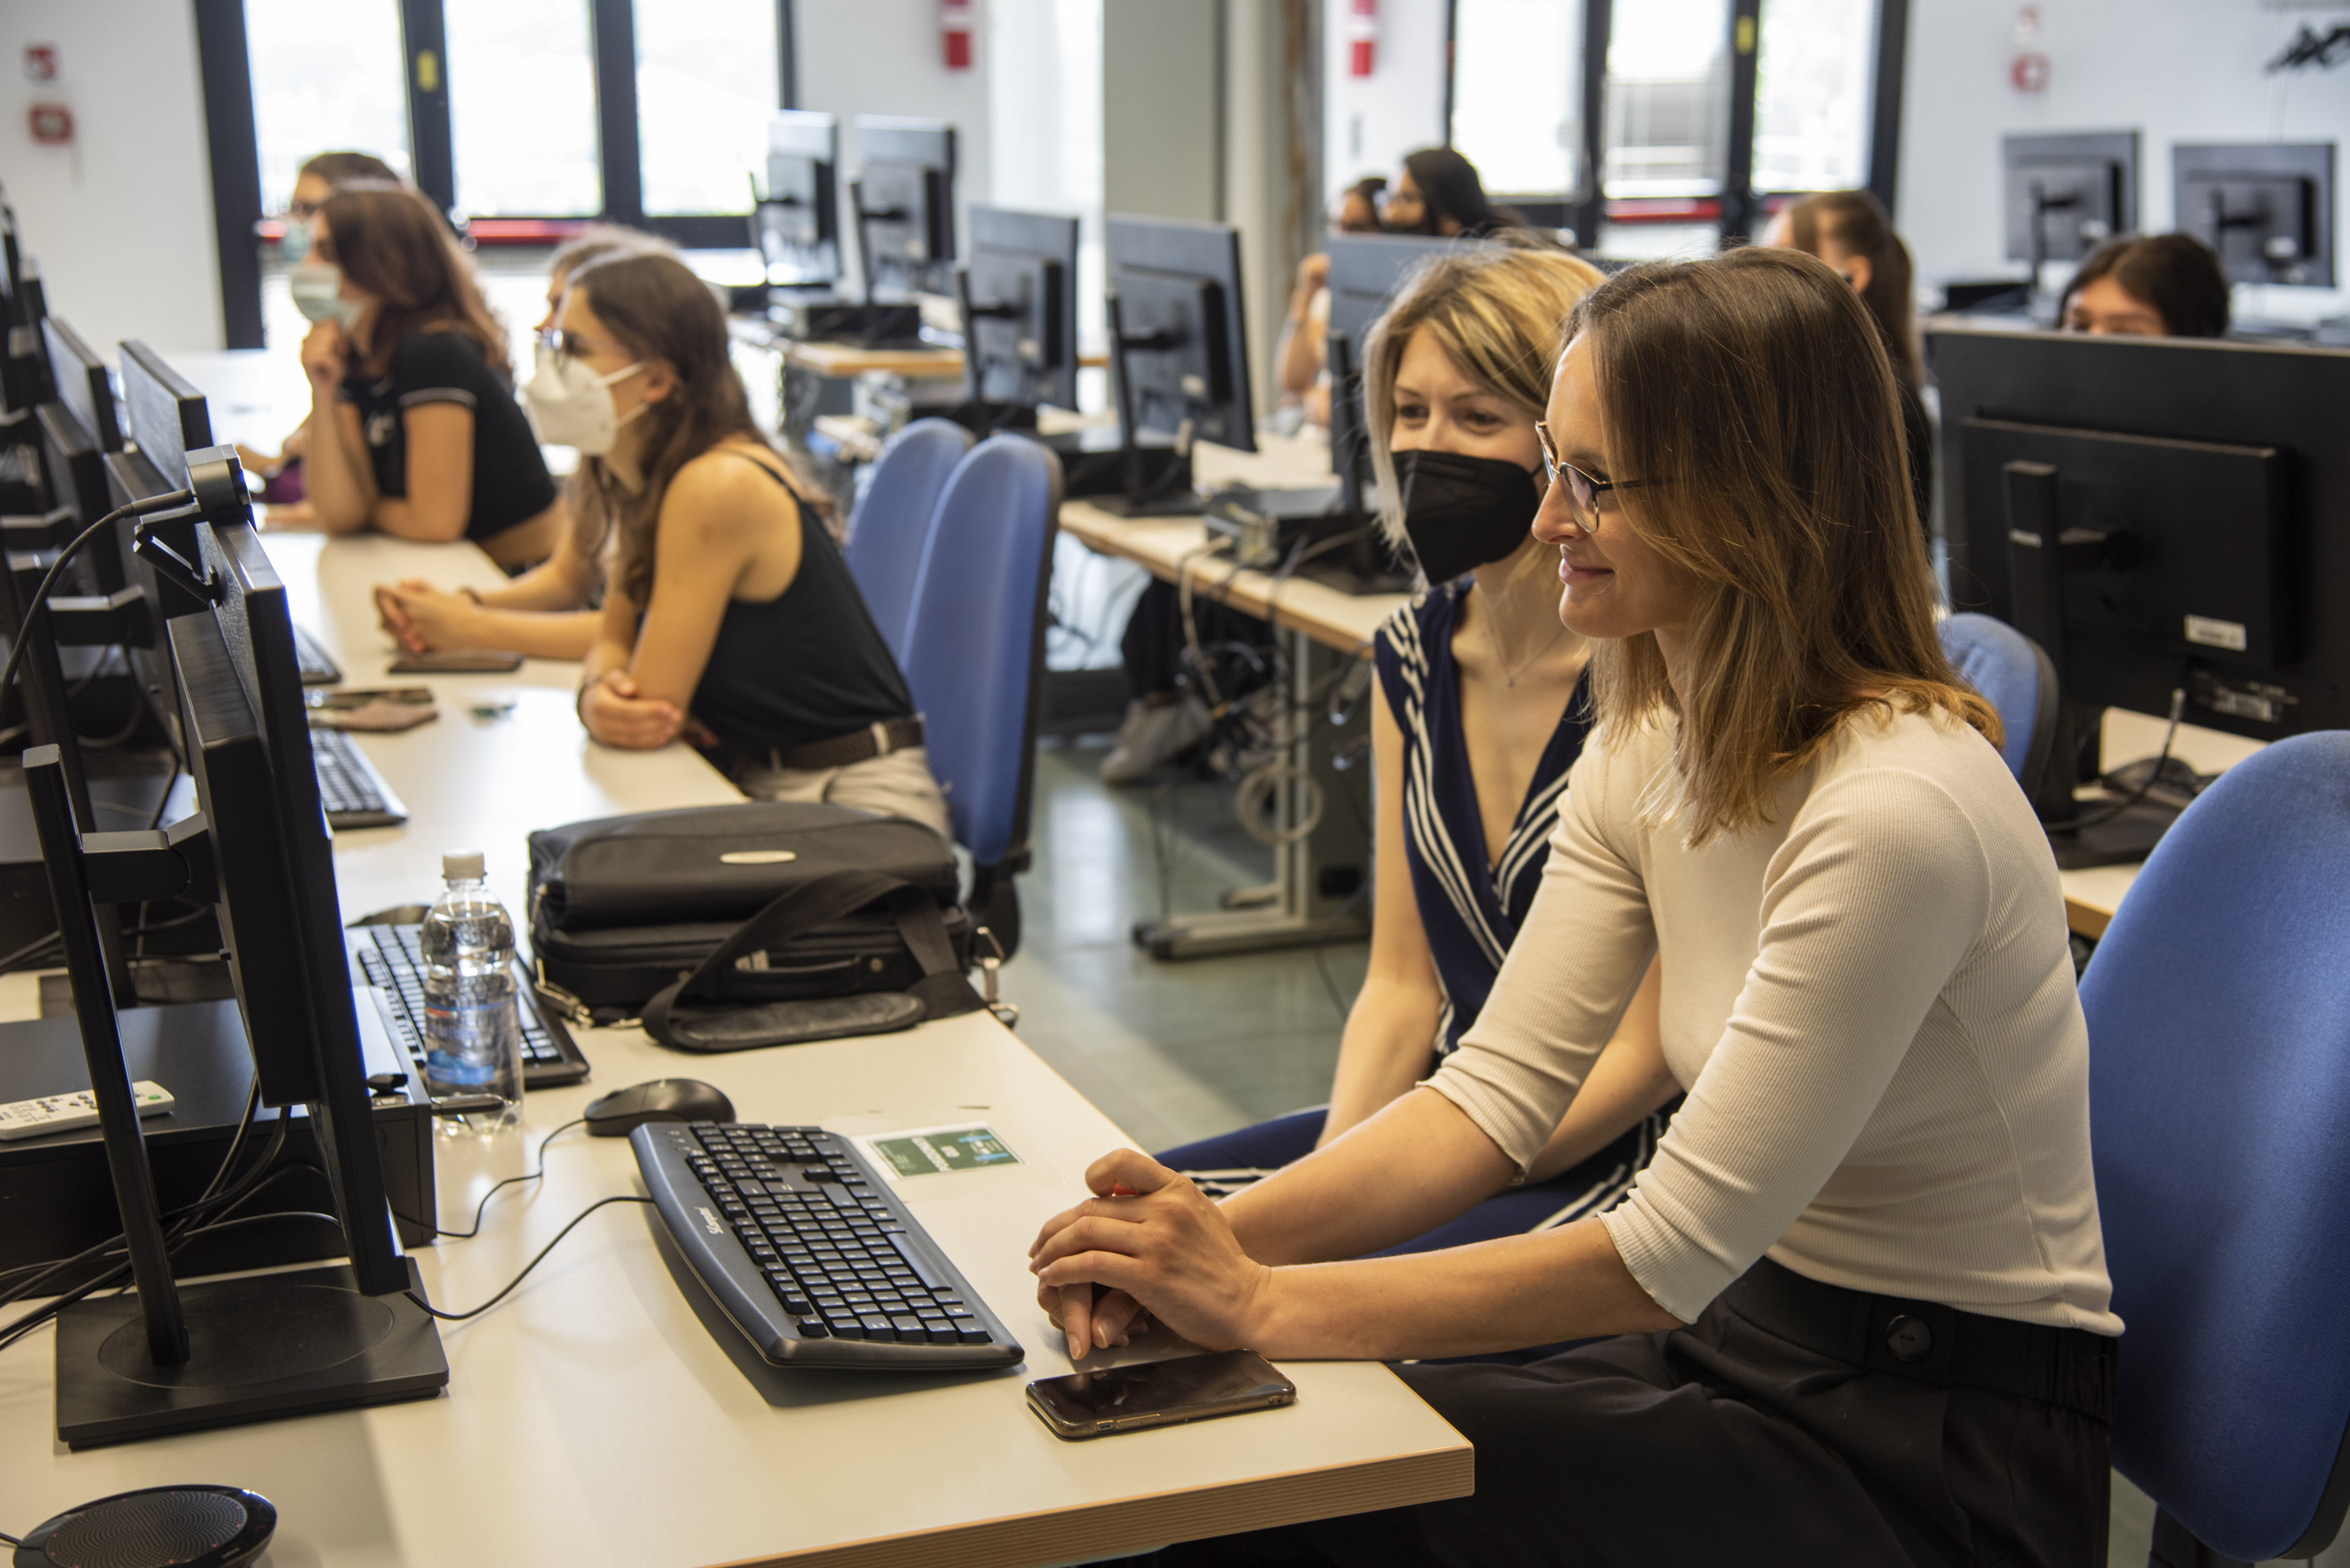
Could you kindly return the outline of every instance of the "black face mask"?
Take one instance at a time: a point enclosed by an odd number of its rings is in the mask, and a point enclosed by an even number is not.
[[[1396,453],[1397,480],[1401,493],[1404,529],[1430,584],[1450,581],[1476,566],[1503,559],[1524,544],[1544,494],[1537,474],[1508,461],[1436,451],[1412,451]]]

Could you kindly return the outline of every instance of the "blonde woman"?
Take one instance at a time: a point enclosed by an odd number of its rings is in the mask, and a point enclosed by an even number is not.
[[[1384,524],[1418,556],[1428,587],[1378,632],[1374,651],[1383,701],[1373,704],[1377,877],[1370,967],[1346,1025],[1329,1105],[1161,1154],[1167,1166],[1200,1173],[1283,1167],[1371,1117],[1430,1074],[1475,1022],[1537,890],[1572,767],[1590,732],[1586,642],[1558,622],[1549,552],[1528,533],[1544,488],[1536,430],[1559,323],[1602,275],[1554,245],[1443,255],[1425,266],[1375,328],[1367,348],[1367,409],[1381,493],[1395,499]],[[1679,1090],[1657,1049],[1653,983],[1522,1185],[1405,1246],[1420,1251],[1566,1223],[1618,1198],[1654,1149]]]
[[[1139,1152],[1110,1153],[1087,1172],[1096,1198],[1047,1222],[1032,1254],[1043,1302],[1083,1348],[1142,1309],[1201,1347],[1248,1345],[1273,1358],[1436,1358],[1597,1334],[1610,1337],[1524,1366],[1405,1365],[1398,1374],[1475,1446],[1475,1496],[1166,1549],[1159,1563],[1895,1564],[2102,1563],[2117,1337],[2090,1156],[2086,1044],[2056,871],[2041,830],[1997,753],[1998,720],[1944,660],[1901,450],[1892,367],[1862,301],[1828,265],[1794,251],[1752,246],[1701,262],[1647,265],[1609,279],[1578,305],[1546,407],[1544,457],[1555,474],[1534,528],[1557,562],[1563,622],[1594,641],[1598,735],[1578,761],[1539,898],[1477,1024],[1431,1079],[1343,1138],[1220,1207]],[[1607,1212],[1565,1227],[1411,1258],[1361,1257],[1466,1210],[1526,1171],[1595,1074],[1622,1002],[1657,950],[1663,956],[1663,1053],[1689,1096],[1631,1193]]]

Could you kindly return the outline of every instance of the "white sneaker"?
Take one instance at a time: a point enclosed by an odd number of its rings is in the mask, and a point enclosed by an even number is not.
[[[1138,699],[1131,701],[1111,752],[1102,761],[1099,776],[1105,783],[1120,784],[1139,781],[1178,755],[1210,732],[1214,722],[1204,705],[1188,692],[1176,703],[1153,705]]]

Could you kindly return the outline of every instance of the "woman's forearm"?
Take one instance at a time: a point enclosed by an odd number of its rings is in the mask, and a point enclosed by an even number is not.
[[[485,607],[472,619],[478,629],[475,645],[522,653],[529,657],[558,660],[585,660],[596,642],[601,615],[588,610],[537,611]]]
[[[1245,1328],[1248,1346],[1276,1359],[1396,1359],[1484,1354],[1596,1335],[1651,1332],[1680,1325],[1633,1279],[1604,1227],[1595,1218],[1556,1229],[1426,1254],[1274,1269]]]
[[[1222,1206],[1244,1251],[1260,1263],[1284,1264],[1359,1257],[1419,1235],[1460,1215],[1508,1184],[1514,1171],[1511,1160],[1455,1105],[1431,1088],[1410,1091],[1344,1136],[1232,1199]]]
[[[502,586],[478,594],[478,600],[484,607],[508,611],[554,612],[584,611],[592,628],[598,618],[598,612],[583,610],[592,597],[595,583],[584,580],[572,567],[573,557],[567,549],[559,547],[556,555]]]
[[[1403,1096],[1427,1073],[1441,1001],[1429,989],[1375,976],[1367,981],[1348,1013],[1326,1116],[1317,1146],[1326,1145]]]
[[[354,470],[354,460],[346,444],[338,403],[316,399],[306,428],[309,431],[303,470],[306,493],[320,524],[331,533],[348,533],[363,527],[368,521],[370,495]]]

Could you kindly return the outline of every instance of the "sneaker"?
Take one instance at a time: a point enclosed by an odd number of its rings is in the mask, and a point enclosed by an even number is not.
[[[1120,784],[1140,780],[1198,742],[1212,729],[1213,722],[1205,706],[1195,697],[1186,693],[1177,703],[1152,705],[1139,700],[1131,701],[1111,752],[1102,760],[1099,775],[1105,783]]]

